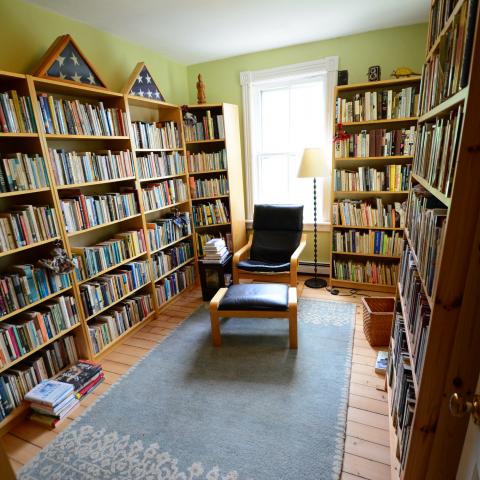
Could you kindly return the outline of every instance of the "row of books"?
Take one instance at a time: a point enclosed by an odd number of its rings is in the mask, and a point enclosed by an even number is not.
[[[112,238],[92,246],[72,248],[72,256],[76,264],[75,272],[77,281],[82,281],[90,278],[124,261],[142,254],[147,250],[143,228],[138,230],[128,231],[115,234]]]
[[[454,8],[457,3],[457,0],[437,0],[431,5],[430,16],[429,22],[430,26],[428,42],[428,48],[430,49],[433,45],[437,39],[444,26],[447,22]]]
[[[42,306],[42,308],[36,311],[29,311],[14,320],[2,322],[0,324],[0,368],[38,348],[42,345],[48,342],[63,331],[70,328],[79,323],[79,317],[74,298],[70,296],[58,296]]]
[[[227,150],[223,149],[217,152],[208,153],[204,152],[196,153],[191,153],[187,150],[187,161],[189,172],[200,172],[216,170],[222,170],[227,169],[227,156],[226,151]]]
[[[477,0],[466,0],[460,10],[450,28],[444,35],[437,50],[424,66],[422,74],[420,113],[425,113],[459,91],[468,84],[471,57],[476,18]]]
[[[359,133],[351,133],[348,138],[335,141],[335,158],[358,157],[378,157],[401,156],[413,156],[415,151],[416,137],[416,126],[412,127],[388,131],[385,129],[363,130]]]
[[[411,169],[411,165],[386,165],[382,171],[372,167],[358,167],[358,171],[334,169],[334,191],[387,191],[396,192],[405,191],[409,188]]]
[[[210,140],[213,139],[221,139],[225,138],[224,120],[223,115],[212,115],[209,109],[201,119],[202,120],[197,120],[197,116],[193,115],[194,123],[184,123],[184,132],[186,141]]]
[[[176,271],[156,284],[155,289],[158,306],[166,303],[169,299],[178,294],[190,285],[192,285],[195,281],[195,268],[191,265],[187,265]]]
[[[432,186],[448,196],[451,195],[461,131],[462,119],[462,105],[450,112],[448,117],[437,118],[435,123],[424,123],[419,130],[418,149],[416,154],[413,168],[413,172],[426,180]]]
[[[100,276],[93,281],[85,283],[80,286],[80,294],[85,315],[89,317],[97,313],[128,294],[144,285],[150,280],[149,275],[149,268],[148,261],[144,260],[127,263],[119,269],[107,274]]]
[[[210,225],[228,223],[230,219],[229,211],[227,205],[220,200],[216,200],[215,203],[207,203],[193,206],[192,209],[194,225],[198,227]]]
[[[177,125],[173,122],[155,123],[154,121],[150,123],[146,122],[137,121],[132,123],[132,132],[135,147],[139,149],[172,149],[181,148],[181,143]]]
[[[169,214],[163,218],[157,219],[147,224],[147,232],[150,251],[155,251],[163,247],[187,236],[192,234],[190,215],[189,212],[180,212],[176,214]]]
[[[27,306],[61,290],[71,287],[69,275],[64,273],[54,273],[52,270],[41,267],[37,267],[31,264],[11,265],[12,273],[3,273],[0,277],[0,317],[7,314]]]
[[[188,242],[181,242],[171,248],[157,253],[152,256],[154,278],[157,279],[163,276],[176,267],[190,259],[193,258],[194,254],[192,243],[187,241]]]
[[[400,256],[403,250],[404,240],[398,232],[394,232],[389,234],[383,231],[370,231],[366,233],[362,233],[357,230],[343,231],[336,230],[333,234],[333,252],[343,252],[369,254],[395,256]]]
[[[380,197],[370,201],[345,199],[341,201],[333,202],[332,217],[333,226],[338,225],[357,227],[394,228],[405,228],[405,222],[406,208],[402,203],[398,202],[391,204],[383,205],[383,201]]]
[[[407,118],[417,116],[418,100],[418,95],[415,91],[415,87],[405,87],[398,91],[390,89],[388,90],[358,93],[357,92],[351,100],[344,98],[337,98],[336,103],[336,123],[356,122],[371,121],[384,119]]]
[[[69,185],[118,179],[136,176],[135,175],[132,152],[128,151],[113,152],[109,150],[101,152],[68,152],[63,149],[49,149],[49,154],[55,179],[57,185]]]
[[[85,195],[79,190],[65,191],[65,196],[60,199],[61,207],[67,233],[76,232],[107,223],[123,219],[138,214],[139,212],[136,195],[133,189],[124,188],[121,192],[109,193],[94,195]]]
[[[32,190],[49,187],[49,181],[44,158],[37,154],[31,154],[13,153],[11,154],[2,154],[0,165],[0,193],[9,192]]]
[[[225,175],[221,175],[217,178],[204,179],[192,177],[189,178],[190,185],[190,189],[192,198],[197,198],[210,197],[224,195],[228,195],[229,191],[228,181]]]
[[[448,211],[441,202],[434,197],[419,185],[416,185],[411,192],[408,206],[407,223],[410,239],[418,260],[417,268],[424,281],[428,296],[432,294],[435,276],[436,268],[438,261],[437,255],[441,250],[440,246],[446,226],[446,219]]]
[[[49,206],[18,205],[12,212],[0,213],[0,252],[4,252],[24,246],[33,244],[56,237],[59,231],[54,208]]]
[[[208,264],[223,264],[229,256],[229,251],[226,244],[225,240],[222,238],[213,238],[206,242],[204,249],[204,255],[201,261]]]
[[[146,294],[129,298],[88,323],[88,327],[91,341],[94,353],[99,353],[117,338],[135,325],[139,323],[147,317],[153,310],[153,304],[151,294]]]
[[[137,156],[137,162],[139,178],[143,179],[156,178],[160,177],[184,174],[185,172],[185,157],[177,152],[168,153],[164,152],[157,153],[151,152],[147,155],[141,156]]]
[[[215,232],[213,233],[197,233],[197,239],[198,255],[201,256],[205,255],[205,249],[207,242],[213,239],[222,239],[225,243],[229,252],[233,252],[233,244],[232,237],[231,233],[225,232],[227,233],[221,232]]]
[[[16,90],[11,90],[9,91],[0,93],[0,131],[6,133],[36,133],[37,129],[33,110],[31,100],[29,96],[19,96]]]
[[[117,108],[106,108],[101,100],[98,104],[82,103],[77,99],[73,100],[53,97],[46,94],[40,94],[38,97],[38,103],[40,108],[43,126],[45,133],[50,134],[88,135],[101,136],[124,136],[128,135],[127,121],[125,112]]]
[[[151,184],[142,188],[142,197],[145,211],[155,210],[166,206],[185,201],[188,199],[187,187],[185,182],[180,179],[169,179],[159,183]]]
[[[365,262],[350,260],[341,260],[333,258],[333,277],[336,279],[359,283],[366,283],[380,285],[394,286],[396,281],[398,270],[398,266],[395,264],[375,262],[369,261]]]
[[[25,395],[39,383],[43,380],[50,378],[69,365],[78,361],[78,357],[73,335],[67,335],[47,346],[24,361],[7,370],[0,375],[0,421],[4,418],[23,402]]]
[[[410,352],[415,363],[415,370],[418,382],[420,382],[429,330],[431,311],[427,298],[423,290],[421,280],[412,252],[407,243],[402,259],[400,267],[399,279],[400,289],[399,293],[404,304],[406,319],[406,326],[410,332],[411,346],[412,351]]]
[[[410,438],[411,427],[415,410],[416,400],[415,389],[408,351],[404,320],[401,313],[397,312],[395,316],[395,323],[393,331],[393,340],[394,348],[389,358],[388,377],[389,384],[392,390],[391,410],[390,412],[393,424],[396,431],[397,440],[399,447],[400,460],[403,465],[408,449]]]

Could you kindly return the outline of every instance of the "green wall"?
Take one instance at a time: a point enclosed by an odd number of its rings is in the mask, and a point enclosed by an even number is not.
[[[401,66],[407,66],[419,72],[424,61],[427,30],[427,24],[416,25],[380,30],[327,40],[232,57],[226,59],[191,65],[187,69],[189,94],[190,103],[196,103],[196,76],[201,72],[206,85],[207,103],[226,102],[238,104],[242,115],[242,96],[239,76],[241,71],[264,69],[314,60],[328,56],[339,56],[339,69],[349,70],[349,83],[354,83],[367,81],[366,73],[370,65],[381,65],[382,79],[388,79],[395,68]],[[330,234],[326,232],[319,232],[319,261],[330,262]],[[308,245],[301,259],[313,259],[313,246],[312,235],[309,234]]]
[[[108,33],[100,31],[87,25],[19,0],[0,0],[0,70],[4,70],[22,73],[31,73],[37,66],[42,56],[57,36],[67,33],[71,34],[109,88],[116,91],[121,90],[138,61],[145,61],[167,101],[180,104],[185,103],[188,97],[187,86],[186,66],[173,61],[153,51]]]

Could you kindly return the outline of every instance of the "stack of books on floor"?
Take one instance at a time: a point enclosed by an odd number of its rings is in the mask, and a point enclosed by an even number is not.
[[[79,402],[75,395],[74,386],[67,383],[54,380],[44,380],[27,393],[24,399],[29,402],[33,412],[29,418],[33,421],[51,427],[55,427],[60,421],[64,419],[71,410],[77,406]]]
[[[225,240],[221,238],[215,238],[208,241],[205,245],[204,252],[205,250],[205,255],[201,261],[204,263],[210,263],[221,264],[225,261],[229,254],[229,252],[226,246]]]
[[[86,360],[78,360],[80,361],[59,375],[55,380],[73,385],[74,390],[74,394],[77,399],[80,400],[91,392],[100,384],[104,381],[104,375],[101,364]]]

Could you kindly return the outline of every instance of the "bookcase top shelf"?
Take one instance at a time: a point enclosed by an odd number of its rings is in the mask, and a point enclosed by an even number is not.
[[[159,107],[167,109],[178,110],[179,106],[177,105],[162,101],[149,98],[132,95],[127,95],[127,98],[129,105],[134,106],[154,108],[159,108]]]
[[[28,250],[40,246],[59,240],[60,240],[60,236],[56,236],[51,238],[43,240],[20,247],[2,252],[0,252],[0,258],[6,256],[14,254]]]
[[[421,77],[417,75],[414,76],[384,80],[373,82],[364,82],[345,85],[337,86],[336,88],[338,93],[349,91],[366,90],[375,90],[386,87],[392,87],[420,83]]]
[[[26,75],[24,74],[22,74],[0,70],[0,81],[2,78],[11,79],[15,79],[24,80],[26,79]]]
[[[374,125],[388,124],[403,123],[415,123],[418,121],[418,117],[407,117],[403,118],[395,118],[389,119],[371,120],[367,121],[349,122],[344,122],[341,124],[345,127],[365,126]]]
[[[43,93],[71,95],[75,96],[97,98],[116,98],[120,99],[123,98],[123,94],[109,90],[103,87],[84,84],[66,80],[59,80],[48,78],[43,78],[31,76],[27,76],[27,79],[31,78],[38,92]]]
[[[205,109],[222,108],[226,104],[224,103],[220,103],[216,104],[188,104],[187,107],[189,109]]]

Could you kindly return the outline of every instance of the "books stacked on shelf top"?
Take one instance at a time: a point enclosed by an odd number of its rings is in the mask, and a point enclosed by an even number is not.
[[[227,168],[227,156],[226,151],[227,150],[223,149],[219,152],[207,153],[203,152],[197,153],[191,153],[187,150],[187,160],[188,164],[189,172],[201,172],[215,170],[223,170]]]
[[[49,149],[49,154],[52,165],[56,183],[59,186],[118,179],[131,177],[135,176],[132,153],[129,151],[120,151],[116,153],[109,150],[100,152],[67,152],[62,149]]]
[[[30,406],[33,412],[29,419],[50,427],[55,427],[61,420],[65,418],[70,411],[77,406],[79,402],[74,393],[74,389],[73,385],[59,381],[53,380],[44,380],[27,393],[24,399],[30,402]]]
[[[380,351],[377,353],[377,357],[375,365],[375,373],[382,375],[385,375],[386,373],[387,368],[388,364],[388,352],[386,351]]]
[[[36,133],[37,129],[33,110],[30,97],[28,96],[18,96],[18,93],[14,90],[7,91],[9,92],[0,93],[0,132],[9,133]]]
[[[193,141],[217,139],[222,139],[225,137],[224,120],[221,114],[212,116],[210,110],[207,110],[201,120],[197,120],[197,116],[193,115],[194,121],[194,125],[185,123],[184,126],[185,137],[186,141]]]
[[[204,249],[205,255],[201,260],[203,263],[207,263],[222,264],[227,258],[229,254],[225,241],[221,238],[215,238],[208,241],[205,245]]]
[[[336,103],[336,123],[372,121],[384,119],[407,118],[416,116],[418,108],[418,95],[415,87],[406,87],[398,91],[390,90],[356,93],[351,100],[344,98],[337,98]]]
[[[48,173],[46,169],[45,160],[37,154],[32,154],[12,153],[10,154],[2,154],[2,158],[0,164],[0,193],[31,190],[49,187]]]
[[[359,133],[351,133],[347,139],[335,141],[335,158],[358,157],[378,157],[401,156],[411,156],[414,154],[416,141],[416,127],[412,126],[407,128],[389,131],[385,129],[368,130],[363,130]]]
[[[95,389],[98,385],[102,383],[104,379],[104,375],[101,364],[86,360],[79,360],[79,362],[57,376],[55,380],[72,385],[74,389],[74,394],[76,398],[80,400]]]
[[[61,98],[57,98],[43,94],[38,94],[38,100],[45,133],[52,134],[88,135],[97,136],[124,136],[128,135],[127,121],[125,112],[117,108],[105,108],[103,102],[96,104],[82,103],[78,100],[69,100]]]
[[[206,233],[197,233],[197,237],[198,253],[199,256],[203,256],[205,252],[205,246],[209,240],[216,238],[221,238],[226,242],[227,248],[229,252],[233,252],[233,244],[232,237],[231,233],[227,232],[226,233],[220,232],[215,232],[214,234]]]

